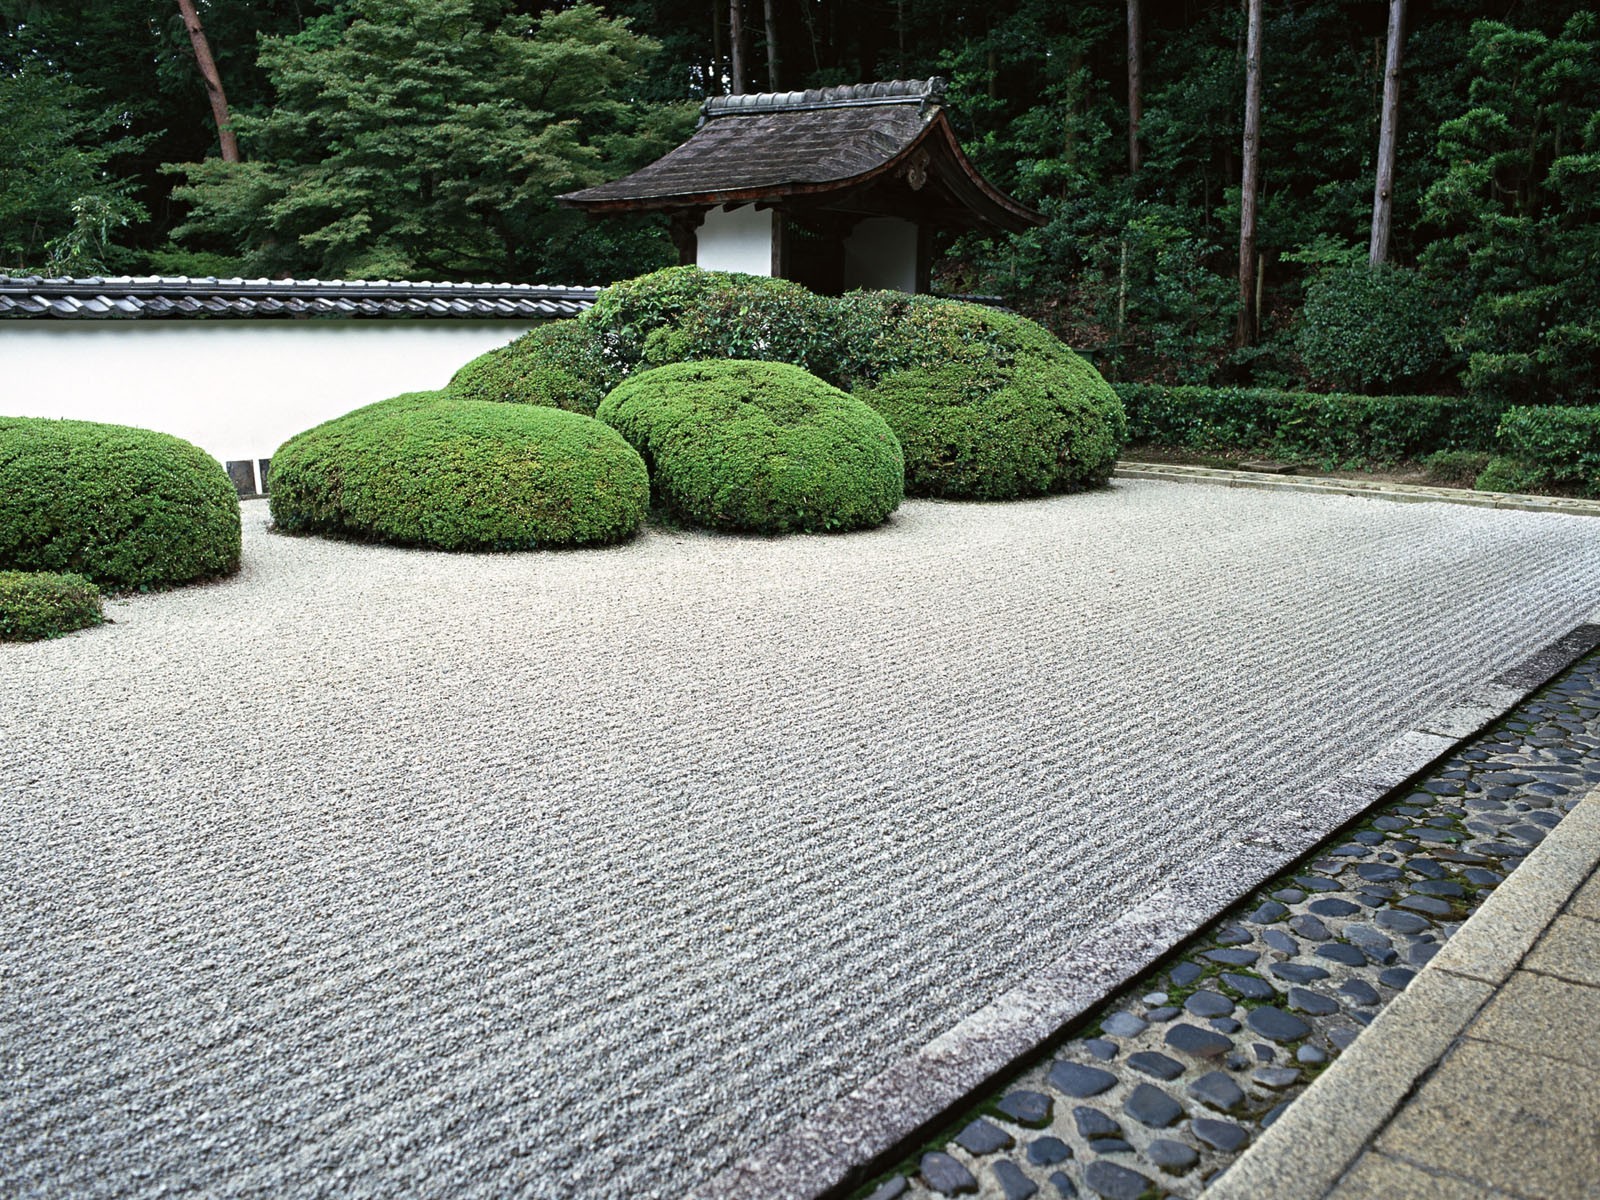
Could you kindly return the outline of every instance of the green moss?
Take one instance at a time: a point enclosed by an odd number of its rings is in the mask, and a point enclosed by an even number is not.
[[[271,509],[276,526],[288,532],[311,532],[451,550],[519,549],[612,543],[634,533],[647,511],[650,485],[643,460],[615,432],[591,418],[553,408],[458,400],[438,393],[415,393],[362,408],[296,436],[278,450],[272,461]]]
[[[776,363],[729,361],[676,364],[635,374],[605,398],[597,415],[620,431],[649,463],[655,500],[681,519],[712,528],[769,533],[840,531],[876,525],[890,516],[903,497],[904,469],[900,446],[887,424],[867,406],[795,367]]]
[[[0,641],[31,641],[54,637],[102,623],[104,619],[100,592],[94,583],[80,575],[14,571],[0,571]]]
[[[610,385],[604,358],[591,330],[575,321],[559,321],[536,328],[506,346],[487,352],[458,369],[445,390],[456,399],[517,403],[550,407],[592,416]]]
[[[0,568],[75,573],[111,588],[165,587],[230,572],[238,567],[241,545],[239,498],[220,464],[190,443],[166,434],[118,425],[25,418],[0,418]]]

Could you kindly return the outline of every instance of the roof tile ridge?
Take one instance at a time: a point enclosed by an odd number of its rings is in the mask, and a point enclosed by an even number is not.
[[[796,111],[901,104],[939,105],[943,102],[947,81],[938,75],[924,79],[896,80],[783,92],[745,93],[707,98],[702,106],[702,118],[770,112]]]

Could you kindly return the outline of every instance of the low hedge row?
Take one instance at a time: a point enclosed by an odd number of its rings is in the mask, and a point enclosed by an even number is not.
[[[0,641],[34,641],[53,637],[102,623],[104,619],[100,592],[94,583],[80,575],[0,570]]]
[[[1334,466],[1344,464],[1384,464],[1418,459],[1441,450],[1491,450],[1504,404],[1450,397],[1298,393],[1260,389],[1114,384],[1128,414],[1129,441],[1205,451],[1239,450]]]
[[[1475,484],[1479,490],[1521,492],[1553,492],[1600,498],[1600,407],[1512,407],[1506,411],[1499,425],[1499,454],[1489,462]]]
[[[80,574],[110,588],[166,587],[231,572],[240,564],[241,530],[238,494],[219,463],[194,445],[170,435],[132,427],[71,420],[0,418],[0,568]]]

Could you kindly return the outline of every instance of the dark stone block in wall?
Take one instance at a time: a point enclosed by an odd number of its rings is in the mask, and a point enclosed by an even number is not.
[[[242,498],[257,495],[254,464],[249,460],[231,460],[226,463],[226,470],[238,493]]]
[[[258,470],[259,490],[262,495],[267,495],[270,491],[269,474],[270,458],[263,458],[258,461]]]

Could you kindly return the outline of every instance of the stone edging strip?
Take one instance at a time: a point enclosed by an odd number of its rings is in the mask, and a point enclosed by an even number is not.
[[[1292,476],[1237,470],[1225,470],[1175,464],[1150,464],[1118,460],[1113,473],[1114,478],[1210,484],[1231,487],[1365,497],[1400,502],[1442,502],[1474,507],[1600,517],[1600,501],[1583,499],[1492,492],[1313,476]]]
[[[1167,886],[962,1022],[690,1192],[698,1200],[811,1200],[841,1196],[923,1141],[955,1109],[990,1087],[998,1077],[1040,1056],[1067,1025],[1143,972],[1255,888],[1301,858],[1341,826],[1505,713],[1600,644],[1599,610],[1586,621],[1485,684],[1468,690],[1386,746],[1363,766],[1310,792],[1302,803],[1240,833],[1230,845],[1195,863]]]
[[[1358,1039],[1301,1095],[1280,1119],[1204,1193],[1206,1200],[1319,1200],[1329,1193],[1416,1086],[1431,1071],[1516,968],[1573,893],[1600,866],[1600,790],[1591,791],[1485,902]]]

